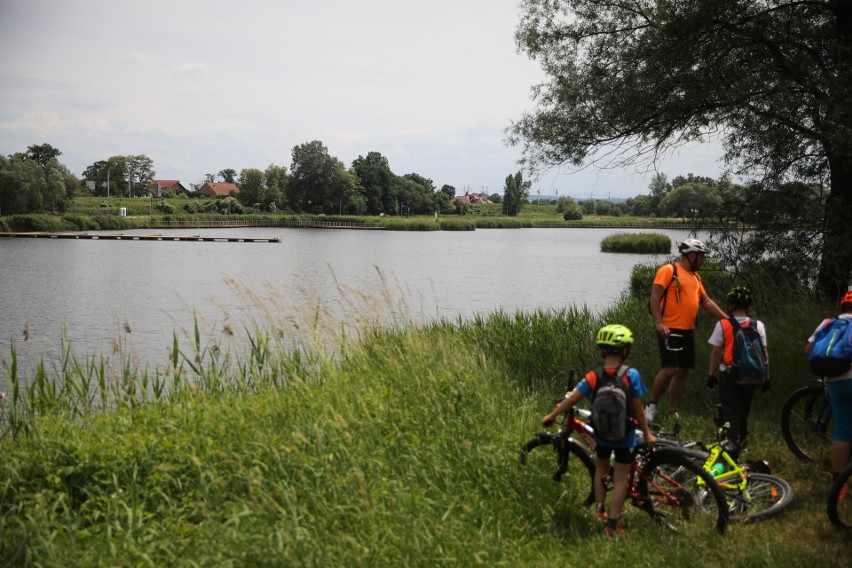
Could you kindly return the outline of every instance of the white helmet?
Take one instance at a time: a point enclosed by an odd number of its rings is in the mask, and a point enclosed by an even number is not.
[[[710,249],[702,241],[692,238],[688,238],[679,244],[678,249],[681,254],[685,254],[691,252],[695,252],[703,254],[710,254]]]

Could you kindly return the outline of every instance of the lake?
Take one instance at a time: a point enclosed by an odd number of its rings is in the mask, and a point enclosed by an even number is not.
[[[597,311],[613,303],[625,290],[634,264],[664,262],[665,256],[601,253],[599,243],[606,235],[628,232],[659,232],[671,237],[674,245],[689,235],[686,230],[580,229],[483,229],[467,232],[412,232],[324,229],[243,228],[156,230],[164,235],[201,234],[205,236],[279,238],[280,243],[0,239],[0,356],[8,360],[12,342],[24,361],[56,360],[64,333],[78,357],[108,355],[129,349],[142,364],[164,364],[175,332],[191,331],[196,317],[206,331],[239,330],[273,311],[279,319],[290,320],[315,310],[327,310],[345,319],[384,310],[400,320],[422,322],[492,313],[559,309],[576,304]],[[0,370],[0,390],[5,390],[5,378]]]

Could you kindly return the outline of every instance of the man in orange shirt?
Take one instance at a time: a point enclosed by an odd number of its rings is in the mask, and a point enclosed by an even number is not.
[[[657,402],[668,389],[668,412],[679,421],[678,412],[685,388],[685,380],[689,370],[695,368],[696,360],[694,330],[698,309],[702,308],[719,320],[727,319],[727,314],[707,295],[698,273],[710,249],[700,240],[690,238],[683,241],[678,247],[681,257],[677,262],[664,265],[657,270],[651,292],[650,309],[658,336],[661,367],[653,382],[650,401],[645,411],[647,422],[655,422]]]

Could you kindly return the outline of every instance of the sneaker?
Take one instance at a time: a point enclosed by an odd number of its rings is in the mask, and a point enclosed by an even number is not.
[[[656,414],[656,403],[650,403],[645,409],[645,414],[646,422],[649,424],[653,422],[655,418]]]
[[[603,532],[604,536],[608,537],[621,536],[626,536],[627,532],[624,530],[622,522],[619,520],[614,530],[608,523],[604,526]]]

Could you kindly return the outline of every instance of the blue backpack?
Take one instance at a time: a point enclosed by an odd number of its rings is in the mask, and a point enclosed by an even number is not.
[[[852,368],[852,318],[835,318],[828,321],[816,331],[814,345],[809,356],[809,362],[811,369],[816,375],[824,377],[833,377],[845,374]]]
[[[768,377],[768,361],[767,354],[759,333],[753,320],[749,319],[745,326],[741,326],[733,316],[729,320],[734,330],[733,357],[732,367],[729,372],[735,377],[737,384],[760,384],[766,381]]]

